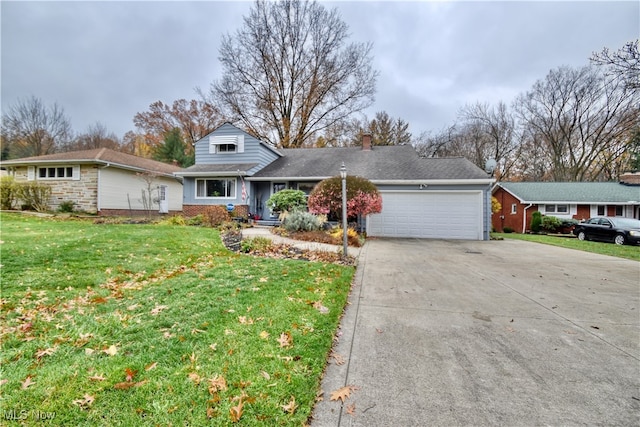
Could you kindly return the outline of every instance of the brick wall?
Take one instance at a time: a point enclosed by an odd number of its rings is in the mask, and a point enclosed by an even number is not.
[[[182,208],[183,215],[187,217],[191,217],[203,214],[206,208],[212,205],[183,205]],[[235,216],[247,218],[249,213],[249,205],[235,205]],[[221,205],[224,206],[226,210],[226,205]]]

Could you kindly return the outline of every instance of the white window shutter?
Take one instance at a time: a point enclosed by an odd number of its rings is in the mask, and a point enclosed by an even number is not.
[[[209,139],[209,153],[211,154],[215,154],[216,152],[216,147],[215,140],[216,142],[215,136],[210,136]]]
[[[80,180],[80,165],[74,165],[73,168],[73,173],[72,180]]]
[[[237,138],[237,152],[239,153],[243,153],[244,151],[244,135],[238,135]]]
[[[32,181],[35,180],[35,166],[28,166],[27,171],[27,179],[28,181]]]

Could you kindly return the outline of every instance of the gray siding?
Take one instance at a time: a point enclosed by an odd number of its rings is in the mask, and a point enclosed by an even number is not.
[[[249,172],[253,173],[280,157],[257,139],[230,124],[224,124],[213,132],[197,142],[195,146],[195,164],[218,164],[241,163],[258,163],[258,166]],[[237,135],[244,134],[244,153],[238,153],[221,154],[209,153],[209,136],[212,135],[216,136]]]

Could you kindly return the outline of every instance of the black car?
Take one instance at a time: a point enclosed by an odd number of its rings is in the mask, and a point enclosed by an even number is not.
[[[613,242],[619,245],[628,244],[640,244],[640,220],[630,218],[616,217],[595,217],[587,220],[576,225],[573,232],[580,240],[596,240]]]

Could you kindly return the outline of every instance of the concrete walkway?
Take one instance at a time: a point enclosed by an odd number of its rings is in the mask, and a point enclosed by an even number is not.
[[[343,246],[337,245],[333,245],[321,243],[296,240],[280,236],[271,232],[272,227],[264,226],[256,226],[242,229],[242,233],[243,239],[249,238],[260,237],[271,239],[274,243],[291,245],[300,249],[307,250],[321,251],[338,253],[342,253]],[[360,254],[361,248],[349,246],[348,249],[348,255],[358,258]]]
[[[405,239],[369,239],[362,250],[348,305],[341,322],[337,343],[322,381],[323,398],[314,409],[311,427],[361,426],[366,427],[410,426],[445,426],[640,425],[640,263],[622,259],[516,240],[478,242]],[[330,400],[331,393],[349,386],[349,395],[344,402]]]

